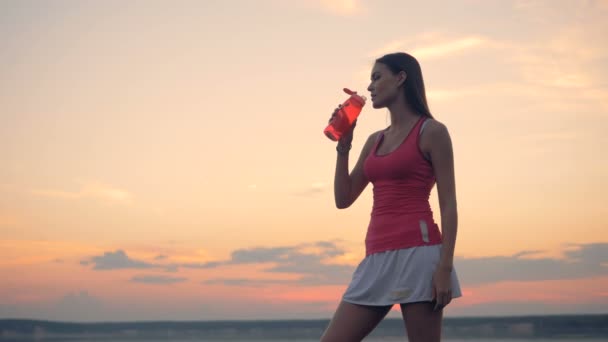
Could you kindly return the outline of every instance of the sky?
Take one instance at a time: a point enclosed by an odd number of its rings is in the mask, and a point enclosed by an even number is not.
[[[431,113],[448,127],[454,148],[459,222],[454,264],[464,293],[444,310],[447,317],[590,313],[608,313],[608,219],[605,214],[608,190],[608,137],[604,132],[608,126],[608,1],[453,1],[353,0],[59,1],[0,0],[0,312],[0,317],[79,321],[285,319],[330,318],[364,253],[364,240],[372,206],[371,184],[349,209],[337,210],[332,196],[336,145],[322,134],[334,108],[345,100],[344,86],[365,94],[374,60],[386,53],[402,51],[415,55],[422,67]],[[358,120],[351,156],[352,167],[368,135],[389,125],[388,110],[365,107]],[[436,187],[430,199],[436,221],[440,221]],[[399,317],[398,305],[389,315]]]

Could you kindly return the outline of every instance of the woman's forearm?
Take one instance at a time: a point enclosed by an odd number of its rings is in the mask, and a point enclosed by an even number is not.
[[[440,267],[452,269],[457,232],[458,220],[456,203],[445,205],[441,209],[442,245],[440,261]]]
[[[351,186],[352,182],[349,173],[349,156],[348,152],[344,153],[338,152],[337,155],[334,184],[334,193],[336,206],[341,209],[350,206],[350,202]]]

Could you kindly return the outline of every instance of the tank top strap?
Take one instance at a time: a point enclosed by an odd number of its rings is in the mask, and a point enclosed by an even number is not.
[[[431,118],[429,117],[424,116],[422,120],[420,121],[422,122],[418,128],[416,133],[415,145],[416,143],[416,148],[420,153],[424,160],[429,161],[430,161],[430,158],[421,151],[420,146],[420,138],[423,131],[426,125],[427,125]]]
[[[422,132],[427,124],[428,124],[430,118],[425,116],[424,118],[423,116],[422,124],[420,126],[418,133],[418,135],[422,134]]]
[[[421,116],[418,120],[413,128],[412,127],[411,137],[413,141],[418,141],[419,136],[422,130],[422,127],[423,125],[426,121],[427,117],[425,116]]]
[[[370,154],[375,156],[378,146],[384,138],[384,135],[386,131],[388,128],[384,128],[386,129],[381,130],[377,135],[373,146]]]

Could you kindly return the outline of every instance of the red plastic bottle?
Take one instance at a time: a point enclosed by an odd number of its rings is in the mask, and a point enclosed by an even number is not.
[[[330,139],[334,141],[338,141],[344,133],[348,131],[357,117],[358,117],[366,101],[366,97],[359,95],[355,92],[352,91],[345,87],[343,91],[351,96],[345,101],[332,121],[324,130],[325,135]]]

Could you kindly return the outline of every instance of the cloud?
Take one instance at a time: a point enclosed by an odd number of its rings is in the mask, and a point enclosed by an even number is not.
[[[204,269],[215,268],[226,264],[225,262],[219,261],[209,261],[211,262],[197,263],[186,263],[180,264],[180,266],[185,268]]]
[[[145,276],[134,276],[131,280],[132,282],[150,284],[171,284],[176,283],[183,282],[187,280],[187,278],[181,277],[174,277],[155,275],[147,275]]]
[[[539,250],[531,250],[529,251],[521,251],[517,253],[512,256],[514,258],[521,258],[521,257],[537,255],[543,253],[543,251]]]
[[[585,135],[576,131],[560,131],[558,132],[540,132],[534,133],[527,135],[523,135],[517,136],[517,139],[521,140],[529,146],[530,143],[535,144],[546,142],[555,142],[559,141],[566,142],[571,142]]]
[[[92,264],[94,265],[93,269],[98,270],[130,269],[142,269],[158,267],[157,265],[138,260],[132,259],[122,250],[117,250],[113,252],[106,252],[101,256],[94,256],[87,260],[81,261],[82,266]]]
[[[606,71],[606,58],[608,58],[608,49],[605,43],[605,32],[608,32],[608,21],[604,20],[606,13],[590,3],[571,2],[568,10],[572,13],[571,24],[558,26],[548,35],[541,40],[537,39],[528,43],[515,43],[504,41],[496,45],[499,52],[515,66],[522,81],[528,84],[554,90],[545,101],[555,103],[559,106],[563,106],[564,102],[572,103],[589,102],[597,108],[598,104],[603,110],[608,110],[608,89],[605,85]],[[563,16],[563,8],[556,14],[556,8],[548,3],[536,3],[542,7],[530,9],[529,16],[541,20],[556,16]]]
[[[356,264],[345,249],[334,242],[327,241],[291,246],[261,247],[238,249],[232,252],[229,259],[197,263],[168,264],[147,262],[130,258],[123,250],[108,252],[81,262],[84,265],[94,264],[94,270],[137,269],[158,269],[175,272],[182,268],[206,270],[235,265],[261,264],[265,279],[255,278],[214,278],[207,280],[204,284],[222,284],[234,286],[253,286],[257,287],[273,284],[289,284],[310,286],[327,285],[346,285],[350,280]],[[510,256],[496,256],[472,258],[455,258],[455,267],[462,284],[468,286],[509,281],[532,282],[536,281],[581,279],[608,274],[608,243],[568,245],[560,258],[541,257],[542,251],[522,251]],[[131,279],[136,282],[157,283],[168,283],[187,280],[179,277],[152,276],[140,277]]]
[[[474,258],[457,258],[454,263],[461,282],[465,285],[475,285],[507,281],[533,281],[578,279],[602,275],[608,275],[608,243],[572,245],[570,250],[566,250],[563,258],[527,258],[530,256],[539,253],[539,251],[528,251],[520,252],[512,256],[501,256]]]
[[[454,68],[454,57],[473,50],[483,61],[476,70],[472,70],[465,84],[455,84],[443,89],[428,88],[428,97],[432,102],[466,98],[494,96],[500,98],[507,96],[516,96],[515,102],[524,98],[533,105],[542,107],[545,111],[575,113],[597,113],[601,110],[605,116],[608,110],[608,88],[605,84],[608,49],[604,43],[605,34],[608,30],[608,21],[602,19],[606,12],[598,3],[571,3],[566,6],[573,15],[570,19],[563,18],[564,9],[546,2],[526,2],[516,5],[522,12],[523,18],[529,19],[554,17],[549,25],[554,25],[555,21],[568,20],[572,25],[562,25],[548,31],[541,38],[515,41],[505,38],[496,38],[474,34],[457,36],[443,32],[433,32],[392,40],[370,53],[369,58],[376,58],[386,53],[401,51],[407,51],[423,62],[432,61],[432,67],[437,69],[448,68],[449,72],[455,74],[465,72]],[[365,65],[355,76],[362,81],[369,82],[369,66]],[[475,76],[480,79],[475,83]],[[495,75],[492,79],[487,75]]]
[[[378,58],[384,54],[396,52],[404,50],[410,40],[394,40],[387,43],[383,46],[371,52],[367,57],[372,59]],[[366,69],[365,71],[368,75],[370,71]]]
[[[456,39],[438,42],[433,44],[415,47],[411,50],[412,55],[419,59],[426,59],[446,57],[458,53],[480,46],[485,43],[484,38],[472,36],[470,37],[464,37]]]
[[[228,263],[235,264],[260,263],[275,262],[282,259],[287,256],[293,251],[294,247],[275,247],[273,248],[260,247],[256,248],[235,250],[231,255],[231,259]]]
[[[469,98],[481,95],[482,94],[488,91],[477,87],[471,87],[469,88],[447,89],[431,89],[427,91],[427,97],[429,101],[433,103],[437,101],[447,101],[469,97]]]
[[[99,183],[89,183],[81,186],[81,189],[77,192],[69,192],[57,190],[42,189],[32,190],[31,193],[39,196],[71,200],[91,198],[101,199],[102,200],[124,204],[130,204],[133,200],[133,195],[125,190],[106,185]]]
[[[286,6],[299,11],[303,10],[312,11],[320,11],[334,16],[345,17],[359,15],[365,13],[366,9],[361,0],[293,0],[289,1],[273,0],[276,6]]]
[[[104,252],[104,254],[99,256],[94,256],[88,259],[80,261],[80,264],[84,266],[93,265],[93,270],[105,271],[109,270],[128,269],[160,269],[169,272],[177,272],[180,265],[173,263],[152,263],[140,260],[130,258],[124,250],[119,249],[112,252]],[[167,259],[168,257],[163,255],[159,255],[154,258],[154,260],[159,261]]]
[[[521,76],[526,83],[556,88],[569,88],[576,89],[594,87],[594,76],[590,69],[584,65],[592,62],[593,57],[586,55],[588,53],[580,53],[585,50],[580,43],[576,43],[569,41],[563,37],[558,36],[548,43],[536,45],[514,45],[505,48],[510,49],[510,58],[519,68]],[[564,50],[565,47],[570,47],[574,51]]]
[[[565,251],[565,255],[571,260],[582,265],[587,266],[595,267],[599,265],[604,265],[605,272],[608,265],[608,243],[592,243],[594,244],[578,245],[572,245],[573,249]]]
[[[533,0],[515,0],[512,5],[514,9],[518,11],[531,12],[536,12],[540,10],[548,10],[552,9],[548,6],[544,6],[547,4],[546,3],[545,1]]]
[[[330,285],[345,284],[352,275],[354,267],[350,265],[330,263],[329,259],[341,256],[347,252],[332,242],[323,241],[310,244],[304,244],[296,246],[266,248],[260,247],[236,250],[231,254],[231,259],[216,265],[260,263],[266,263],[273,264],[263,270],[268,273],[296,274],[299,278],[290,280],[280,279],[267,279],[263,280],[257,279],[232,278],[224,279],[210,279],[204,283],[209,284],[215,284],[219,283],[227,285],[258,286],[269,284],[276,284],[319,285]]]
[[[428,59],[448,57],[471,49],[480,47],[489,43],[489,40],[483,37],[474,35],[458,37],[448,37],[439,33],[424,33],[410,39],[394,40],[387,43],[383,46],[371,52],[368,56],[370,58],[377,58],[385,54],[402,51],[406,51],[414,56],[418,59]]]
[[[295,196],[300,196],[304,197],[313,196],[322,193],[327,189],[328,183],[324,182],[314,182],[307,187],[307,188],[297,191],[293,193]]]
[[[268,279],[252,278],[218,278],[206,280],[203,284],[219,284],[229,286],[240,286],[263,287],[273,285],[284,284],[296,286],[343,285],[347,283],[355,267],[347,264],[336,264],[335,261],[348,254],[345,250],[335,242],[329,241],[320,241],[292,246],[266,247],[257,247],[234,250],[228,259],[198,263],[162,263],[163,260],[167,260],[170,256],[154,257],[157,262],[149,262],[132,258],[124,251],[120,249],[112,252],[106,252],[102,255],[92,257],[81,262],[84,265],[93,265],[93,270],[146,269],[172,269],[176,271],[180,268],[189,268],[205,270],[209,270],[227,266],[257,264],[263,265],[263,271]],[[188,281],[188,278],[157,275],[139,275],[131,278],[131,282],[150,284],[170,284]]]
[[[288,284],[294,284],[297,282],[295,280],[285,279],[258,279],[236,278],[229,278],[227,279],[212,279],[202,282],[202,284],[207,285],[215,285],[236,286],[259,287],[264,287],[269,285]]]
[[[316,0],[322,9],[334,14],[347,16],[350,15],[354,15],[362,12],[364,8],[363,7],[360,0]]]
[[[574,245],[564,252],[564,258],[536,258],[543,251],[522,251],[510,256],[498,256],[475,258],[457,258],[454,263],[461,283],[466,286],[512,281],[533,281],[579,279],[608,274],[608,243],[597,243],[599,244]],[[313,244],[285,247],[241,249],[233,252],[231,259],[216,264],[216,267],[229,264],[268,263],[273,264],[263,270],[268,274],[282,274],[299,275],[297,279],[272,279],[220,278],[207,280],[205,284],[221,284],[233,286],[260,286],[276,284],[288,284],[313,286],[320,285],[343,285],[348,283],[355,268],[353,265],[328,263],[326,259],[339,257],[345,254],[345,250],[331,242],[318,242]],[[306,250],[318,248],[315,253]]]

